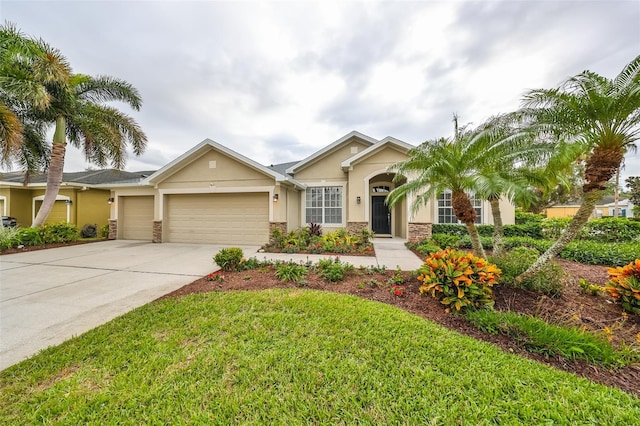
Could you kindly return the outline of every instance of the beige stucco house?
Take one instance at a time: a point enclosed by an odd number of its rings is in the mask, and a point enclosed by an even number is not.
[[[449,194],[443,194],[415,214],[411,214],[411,200],[407,200],[390,209],[383,203],[387,193],[394,189],[393,174],[388,172],[389,166],[407,158],[407,153],[413,146],[391,137],[378,140],[353,131],[299,162],[264,166],[214,141],[207,139],[151,175],[137,182],[111,184],[110,238],[148,240],[159,242],[172,242],[234,244],[265,244],[273,229],[292,230],[313,222],[320,223],[325,230],[334,228],[369,229],[380,235],[416,239],[429,234],[433,223],[455,223]],[[474,199],[479,223],[491,223],[490,205],[486,202]],[[514,206],[505,200],[501,205],[504,223],[514,223]]]

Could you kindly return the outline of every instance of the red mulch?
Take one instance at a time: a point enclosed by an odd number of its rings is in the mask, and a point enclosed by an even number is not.
[[[569,360],[559,357],[549,357],[529,352],[522,344],[507,336],[486,334],[475,328],[460,316],[445,313],[442,305],[434,299],[420,295],[419,290],[420,282],[405,272],[405,293],[400,297],[393,295],[386,283],[395,271],[370,275],[357,271],[338,284],[325,281],[313,273],[308,274],[306,288],[350,294],[393,305],[474,338],[493,343],[508,352],[518,354],[606,385],[613,386],[640,396],[640,365],[628,366],[613,370],[593,365],[581,360]],[[612,330],[611,338],[615,344],[636,342],[640,328],[640,317],[631,315],[626,318],[622,315],[620,307],[612,303],[608,296],[601,295],[596,297],[582,294],[577,282],[580,277],[595,283],[604,284],[608,279],[605,267],[580,264],[559,259],[559,262],[571,276],[560,296],[552,299],[547,296],[503,286],[495,286],[496,309],[517,311],[534,315],[554,323],[570,324],[601,332],[606,327]],[[272,288],[296,288],[294,283],[283,283],[276,279],[272,267],[257,270],[224,273],[224,282],[209,281],[205,276],[161,298],[166,298],[201,292],[243,290],[260,290]]]

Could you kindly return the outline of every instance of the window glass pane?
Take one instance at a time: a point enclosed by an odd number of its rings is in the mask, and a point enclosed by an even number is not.
[[[306,196],[306,206],[305,219],[307,223],[311,222],[333,224],[342,224],[342,187],[314,187],[307,189]]]

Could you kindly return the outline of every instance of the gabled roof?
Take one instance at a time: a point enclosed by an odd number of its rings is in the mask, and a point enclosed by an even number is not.
[[[399,150],[400,151],[406,153],[411,149],[415,147],[407,143],[387,135],[384,139],[342,162],[341,165],[343,169],[347,169],[351,167],[359,161],[363,159],[368,157],[377,151],[387,146],[389,146]]]
[[[286,172],[286,170],[300,162],[298,161],[292,161],[294,162],[290,162],[275,164],[276,165],[273,164],[269,166],[268,167],[278,173],[284,175],[288,174]]]
[[[360,139],[364,142],[373,145],[379,142],[379,141],[356,131],[351,131],[351,132],[342,137],[331,144],[316,152],[287,169],[285,173],[294,175],[295,173],[332,150],[341,145],[350,139],[356,137]]]
[[[262,173],[275,179],[276,182],[287,182],[303,190],[306,186],[296,181],[289,176],[284,175],[262,165],[212,140],[207,138],[197,145],[160,169],[142,181],[141,184],[146,185],[152,185],[161,181],[165,176],[169,176],[197,158],[203,153],[212,148]]]

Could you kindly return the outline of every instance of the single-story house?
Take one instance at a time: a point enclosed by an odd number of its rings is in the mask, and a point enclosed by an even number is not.
[[[387,171],[390,165],[407,158],[407,153],[413,146],[391,137],[379,140],[353,131],[300,161],[264,166],[210,139],[206,139],[176,159],[150,175],[136,182],[118,182],[107,185],[111,191],[110,238],[146,240],[157,242],[215,243],[222,244],[265,244],[274,229],[293,230],[312,222],[319,223],[324,229],[345,228],[352,230],[369,229],[380,235],[416,239],[430,234],[432,223],[456,223],[449,193],[442,194],[416,213],[411,213],[411,198],[390,209],[384,202],[386,195],[397,186],[393,181],[394,174]],[[492,220],[489,202],[474,199],[479,223],[490,224]],[[514,224],[515,208],[510,202],[504,200],[500,203],[505,224]]]
[[[107,224],[110,216],[109,198],[111,194],[110,185],[117,182],[136,182],[154,172],[129,172],[110,169],[111,170],[93,170],[63,174],[63,180],[55,203],[46,223],[62,222],[75,224],[80,227],[89,224],[100,226]],[[46,174],[38,174],[31,177],[25,186],[25,172],[0,173],[0,212],[2,216],[11,216],[16,218],[19,227],[30,227],[42,203],[46,187]]]

